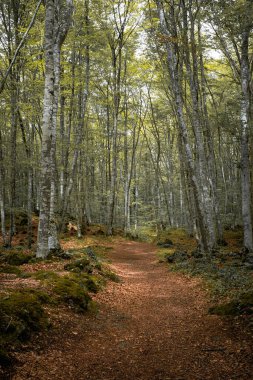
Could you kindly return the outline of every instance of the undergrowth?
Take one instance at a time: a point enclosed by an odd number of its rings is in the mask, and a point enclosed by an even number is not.
[[[13,291],[0,294],[0,364],[9,364],[11,360],[9,352],[13,345],[16,345],[29,339],[31,335],[34,331],[40,331],[49,327],[49,321],[46,313],[43,307],[43,305],[49,301],[48,295],[44,292],[32,289],[24,289],[26,290]]]
[[[193,238],[189,237],[185,231],[181,230],[171,230],[161,233],[156,241],[166,241],[169,237],[173,242],[173,246],[168,249],[160,249],[158,254],[159,256],[159,261],[168,262],[171,271],[178,271],[187,275],[201,277],[204,281],[204,286],[209,292],[215,305],[210,310],[211,313],[216,313],[220,315],[230,315],[253,314],[253,271],[244,265],[242,254],[240,253],[242,234],[242,230],[230,231],[225,231],[225,244],[217,249],[217,251],[207,257],[203,255],[195,249],[196,245]]]
[[[0,364],[5,365],[12,363],[12,358],[10,352],[14,349],[21,343],[29,339],[34,331],[40,331],[48,328],[50,325],[46,310],[49,307],[55,308],[60,304],[64,304],[76,312],[84,312],[88,311],[97,312],[97,306],[92,300],[91,293],[96,293],[105,286],[107,280],[115,281],[119,281],[117,275],[112,272],[106,262],[106,253],[110,247],[97,245],[93,246],[82,246],[69,250],[67,263],[65,257],[53,257],[48,260],[42,260],[38,261],[34,259],[34,255],[30,253],[25,253],[19,250],[5,250],[0,253],[0,274],[5,274],[11,277],[15,284],[15,278],[31,278],[38,281],[38,289],[33,289],[27,288],[23,290],[11,289],[5,288],[0,294]],[[47,270],[48,263],[61,262],[65,263],[61,272],[51,270]],[[29,272],[29,267],[33,267],[34,264],[36,269]],[[23,267],[23,264],[29,265]]]

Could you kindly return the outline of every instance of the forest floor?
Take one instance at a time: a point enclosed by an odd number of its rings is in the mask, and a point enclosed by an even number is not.
[[[137,380],[204,380],[233,379],[248,380],[253,379],[252,342],[252,333],[235,319],[231,320],[208,314],[210,300],[201,280],[169,271],[165,263],[158,263],[155,246],[147,243],[135,242],[122,239],[116,239],[109,243],[113,248],[107,252],[112,270],[116,272],[120,278],[120,283],[111,282],[94,297],[98,305],[98,313],[77,314],[64,307],[57,308],[57,315],[53,315],[53,328],[47,333],[38,333],[22,351],[16,353],[18,364],[8,378],[15,380],[37,379],[44,380]]]

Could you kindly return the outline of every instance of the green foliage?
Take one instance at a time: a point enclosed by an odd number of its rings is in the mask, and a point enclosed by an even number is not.
[[[171,265],[171,270],[179,271],[192,276],[198,276],[204,279],[212,295],[217,298],[225,296],[233,296],[233,295],[243,291],[247,291],[253,288],[253,280],[249,271],[242,266],[241,267],[233,266],[228,262],[224,264],[219,263],[218,260],[210,259],[205,257],[197,258],[192,257],[187,260],[183,256],[182,259]]]
[[[240,259],[240,255],[231,261],[230,257],[231,253],[226,255],[218,252],[211,257],[199,256],[196,251],[193,255],[181,255],[176,252],[171,254],[165,254],[166,261],[172,263],[169,268],[173,271],[179,271],[187,275],[201,277],[204,281],[205,288],[210,292],[214,302],[219,304],[210,308],[209,312],[212,314],[216,314],[224,316],[229,315],[234,316],[244,314],[253,314],[253,283],[252,272],[245,267]],[[230,299],[229,303],[226,299]],[[223,299],[225,302],[221,303]]]
[[[153,241],[153,240],[156,235],[155,231],[153,228],[147,227],[140,227],[137,229],[132,229],[127,231],[125,235],[125,237],[131,240],[143,242],[149,242]]]

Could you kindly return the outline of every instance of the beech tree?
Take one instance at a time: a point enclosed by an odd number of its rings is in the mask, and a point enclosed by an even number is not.
[[[0,199],[2,243],[10,247],[16,229],[15,222],[22,213],[28,234],[27,244],[30,248],[34,242],[32,233],[35,213],[40,215],[37,251],[37,257],[46,257],[50,251],[60,249],[58,234],[64,231],[70,220],[76,227],[78,237],[82,237],[89,223],[105,224],[108,235],[117,227],[135,235],[144,226],[159,229],[170,227],[182,227],[195,236],[203,252],[210,252],[223,242],[223,229],[243,225],[245,251],[252,251],[252,114],[252,1],[165,1],[93,0],[7,1],[0,3],[0,73]]]
[[[41,156],[41,171],[40,194],[40,212],[38,232],[37,253],[37,257],[41,257],[45,258],[51,250],[59,249],[59,243],[57,238],[57,234],[55,216],[55,189],[56,141],[56,126],[59,94],[60,68],[60,50],[65,38],[70,24],[70,20],[72,12],[72,1],[67,0],[66,3],[60,0],[56,2],[52,0],[48,0],[45,4],[45,8],[46,12],[45,17],[45,82],[44,98],[43,121],[42,137]]]
[[[241,178],[242,200],[242,214],[244,230],[244,245],[246,250],[253,252],[252,216],[251,203],[252,203],[251,194],[250,166],[249,151],[250,126],[252,122],[251,101],[252,77],[252,62],[249,58],[250,54],[249,50],[250,38],[253,27],[253,2],[250,0],[246,0],[242,2],[233,1],[232,4],[225,2],[220,5],[215,3],[212,5],[213,17],[213,27],[216,33],[220,49],[224,52],[233,73],[235,81],[241,84],[241,108],[240,112],[241,134]],[[224,19],[226,16],[226,22]]]

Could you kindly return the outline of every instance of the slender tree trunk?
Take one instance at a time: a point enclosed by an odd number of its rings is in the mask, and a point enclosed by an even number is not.
[[[163,6],[161,1],[157,1],[158,11],[162,31],[167,36],[166,44],[168,60],[168,65],[175,103],[175,107],[177,114],[178,124],[184,147],[190,177],[190,181],[195,201],[196,210],[198,217],[198,223],[200,234],[201,249],[206,252],[209,252],[208,233],[205,223],[205,214],[201,199],[201,194],[199,186],[198,179],[196,175],[192,152],[189,140],[187,128],[184,116],[182,93],[180,87],[180,81],[177,62],[177,42],[170,42],[171,38],[171,34],[167,28]],[[173,7],[172,5],[170,8],[170,21],[174,22]]]
[[[251,199],[250,178],[249,155],[249,146],[248,148],[249,140],[250,114],[250,76],[248,51],[249,47],[249,34],[250,30],[247,30],[242,33],[241,58],[241,87],[242,91],[241,108],[241,175],[242,197],[242,214],[244,230],[244,248],[252,253],[253,249],[252,222],[251,215]]]
[[[6,247],[8,244],[6,230],[6,214],[5,195],[5,176],[3,158],[2,142],[2,138],[1,129],[0,131],[0,203],[1,223],[1,230],[3,242],[3,246]]]
[[[42,131],[41,163],[40,199],[40,211],[38,231],[37,252],[37,257],[46,258],[49,253],[48,238],[49,240],[50,214],[51,184],[52,165],[51,164],[52,155],[51,155],[53,132],[54,99],[54,27],[55,15],[54,0],[46,0],[45,31],[45,40],[44,47],[45,55],[45,77],[44,100],[43,120]]]
[[[64,199],[62,203],[61,212],[61,218],[63,222],[66,214],[71,193],[73,189],[75,176],[78,168],[78,160],[79,158],[84,135],[84,126],[88,103],[89,96],[90,74],[90,50],[89,41],[86,42],[85,49],[85,54],[84,61],[85,65],[84,86],[80,88],[79,99],[79,113],[76,134],[75,148],[74,150],[72,164],[69,172],[69,176],[66,180],[66,188],[64,194]],[[89,0],[85,0],[85,15],[86,36],[88,41],[90,24],[89,15]],[[82,64],[83,62],[83,58],[80,53],[79,59]],[[71,73],[74,78],[74,66]],[[73,83],[72,90],[72,95],[74,90],[73,88],[74,84]]]
[[[12,81],[11,86],[11,140],[10,159],[11,165],[10,184],[11,188],[10,189],[10,223],[8,237],[8,246],[11,248],[13,235],[15,234],[15,219],[16,197],[16,168],[17,164],[16,160],[17,156],[16,148],[17,138],[17,113],[18,101],[17,96],[18,96],[16,87],[17,83],[17,76],[12,72],[10,76]]]
[[[203,195],[202,207],[205,215],[205,221],[208,231],[207,239],[209,248],[211,249],[216,245],[217,241],[214,220],[212,200],[210,196],[211,190],[210,192],[209,183],[213,181],[210,175],[204,145],[203,130],[203,126],[201,126],[201,117],[199,103],[199,91],[198,68],[198,60],[196,54],[196,48],[194,24],[191,5],[187,11],[183,0],[183,14],[184,36],[184,46],[183,44],[185,62],[189,83],[192,102],[192,124],[193,126],[196,144],[196,148],[198,159],[198,178],[199,186]],[[191,59],[190,58],[190,53],[188,35],[188,24],[190,24],[190,31]],[[190,16],[188,21],[188,11]],[[211,188],[213,188],[213,184],[211,184]],[[174,28],[176,28],[175,24]]]
[[[32,223],[33,199],[33,164],[32,166],[33,158],[33,154],[34,134],[34,125],[32,125],[30,135],[29,147],[27,152],[28,154],[28,166],[29,164],[28,171],[28,180],[27,201],[27,215],[28,217],[27,235],[28,242],[27,240],[28,248],[30,249],[32,245],[33,232],[32,229]]]

